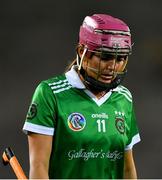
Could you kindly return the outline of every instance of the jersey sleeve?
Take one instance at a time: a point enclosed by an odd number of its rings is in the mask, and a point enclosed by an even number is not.
[[[23,130],[25,133],[32,132],[47,135],[54,135],[55,119],[55,109],[56,105],[54,96],[52,91],[48,84],[45,82],[41,82],[36,89],[32,98],[32,99],[26,118],[25,123],[23,127]]]
[[[130,127],[127,129],[129,129],[128,132],[128,142],[125,148],[125,150],[129,150],[133,148],[133,146],[141,140],[140,138],[139,131],[137,125],[136,119],[133,106],[132,106],[130,122]]]

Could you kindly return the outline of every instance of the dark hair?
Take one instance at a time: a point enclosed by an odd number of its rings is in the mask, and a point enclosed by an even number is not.
[[[77,65],[77,59],[72,60],[69,64],[68,62],[68,64],[66,68],[65,67],[65,72],[69,71],[73,65]],[[77,44],[75,48],[76,54],[78,50],[79,45],[80,46],[82,45],[78,44]]]

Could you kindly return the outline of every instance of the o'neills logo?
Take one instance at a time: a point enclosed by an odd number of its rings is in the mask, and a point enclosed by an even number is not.
[[[79,113],[73,113],[69,115],[68,120],[68,124],[69,128],[73,130],[74,131],[79,131],[83,130],[86,124],[86,121],[83,115]]]
[[[101,114],[92,114],[91,117],[93,118],[97,118],[108,119],[108,114],[104,113],[99,113]]]

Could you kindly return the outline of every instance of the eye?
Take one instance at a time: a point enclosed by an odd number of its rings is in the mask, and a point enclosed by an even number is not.
[[[121,55],[116,55],[118,56],[110,54],[106,52],[95,52],[93,55],[103,60],[104,61],[108,61],[116,59],[117,62],[125,61],[127,58],[126,54],[125,56]]]
[[[93,53],[93,55],[99,58],[101,58],[101,53],[95,52],[97,53]]]
[[[101,55],[101,59],[105,61],[109,61],[114,59],[115,57],[116,56],[105,53],[102,53]]]
[[[103,61],[107,61],[111,60],[115,58],[115,56],[107,53],[101,52],[103,53],[95,53],[94,55],[99,58],[103,60]]]
[[[127,58],[127,56],[117,56],[117,62],[125,61]]]

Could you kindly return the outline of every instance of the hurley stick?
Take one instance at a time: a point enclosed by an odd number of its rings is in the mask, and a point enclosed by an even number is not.
[[[7,147],[3,153],[2,157],[4,165],[10,164],[18,180],[19,179],[27,179],[27,178],[24,173],[22,168],[13,152],[11,148],[9,146],[8,149]]]

